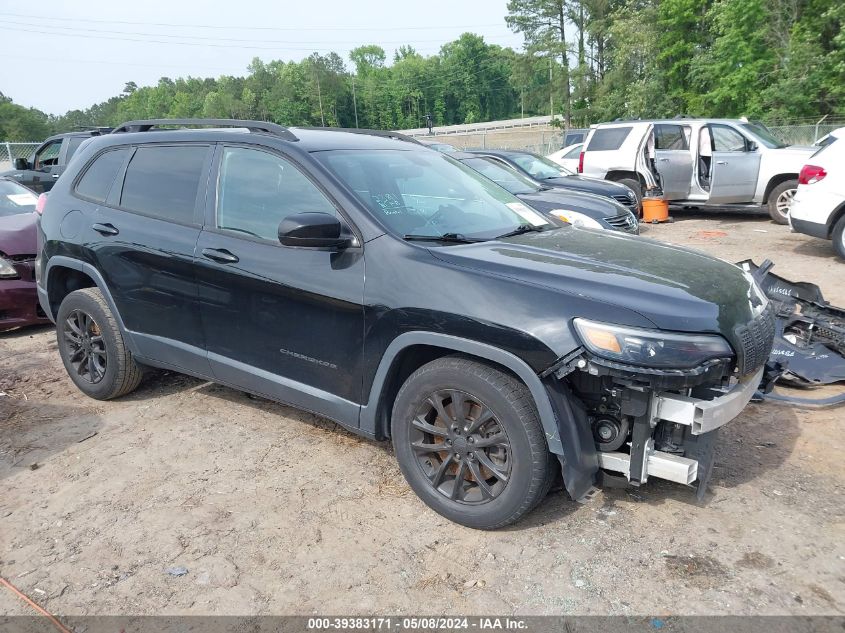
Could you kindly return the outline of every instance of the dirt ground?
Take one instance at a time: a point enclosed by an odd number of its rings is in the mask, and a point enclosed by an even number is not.
[[[155,375],[131,396],[107,403],[87,399],[75,389],[61,366],[52,329],[38,327],[0,336],[0,575],[56,614],[553,614],[843,614],[845,607],[845,474],[842,463],[845,410],[803,410],[755,403],[723,430],[711,490],[701,504],[683,486],[655,481],[636,491],[605,490],[585,506],[572,502],[564,492],[553,492],[540,507],[515,527],[490,534],[451,524],[418,501],[401,477],[389,444],[360,439],[325,420],[217,385],[174,374]],[[781,276],[818,283],[831,303],[845,305],[845,264],[836,261],[828,242],[793,234],[762,216],[676,212],[676,223],[645,227],[647,236],[694,247],[729,260],[772,258]],[[29,613],[23,603],[0,586],[0,614]]]

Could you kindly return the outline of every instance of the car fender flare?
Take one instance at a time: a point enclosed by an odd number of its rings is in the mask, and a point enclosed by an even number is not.
[[[491,361],[512,371],[527,387],[533,396],[546,437],[549,450],[559,458],[563,467],[567,489],[575,499],[582,497],[592,485],[598,465],[592,434],[585,418],[581,420],[577,408],[572,406],[569,391],[558,391],[553,384],[547,388],[539,376],[521,359],[515,355],[489,344],[452,335],[425,331],[405,332],[395,338],[387,348],[378,366],[366,405],[362,407],[359,428],[375,428],[377,407],[384,386],[387,382],[393,362],[403,349],[416,345],[425,345],[466,354]]]
[[[57,255],[52,257],[48,260],[44,274],[45,285],[43,289],[39,286],[39,299],[42,308],[49,317],[55,322],[55,315],[53,315],[49,300],[49,287],[52,269],[57,266],[76,270],[88,276],[103,295],[117,323],[125,342],[133,354],[138,355],[138,348],[130,333],[126,328],[109,289],[104,279],[98,270],[90,264],[70,257]]]

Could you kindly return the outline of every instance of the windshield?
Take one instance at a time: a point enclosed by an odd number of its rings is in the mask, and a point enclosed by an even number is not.
[[[28,189],[16,183],[10,181],[0,180],[0,217],[4,217],[14,215],[34,212],[37,201],[37,196]]]
[[[401,236],[409,235],[434,237],[447,234],[453,234],[476,239],[491,239],[522,227],[552,228],[558,226],[522,203],[507,191],[465,165],[437,152],[397,150],[332,150],[313,154],[345,184],[373,214],[392,232]]]
[[[755,123],[741,123],[740,126],[745,130],[752,133],[765,147],[772,149],[784,148],[788,146],[780,140],[767,128],[761,124]]]
[[[572,173],[556,163],[548,159],[531,154],[523,153],[511,155],[511,158],[518,166],[535,178],[542,180],[569,175]]]
[[[496,183],[507,190],[514,195],[534,193],[540,190],[540,187],[535,184],[530,180],[515,170],[485,158],[473,158],[462,160],[462,162]]]

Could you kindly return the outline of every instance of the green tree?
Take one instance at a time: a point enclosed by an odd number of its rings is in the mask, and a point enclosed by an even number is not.
[[[711,116],[736,116],[743,115],[760,117],[766,114],[763,104],[762,93],[771,77],[771,71],[775,67],[776,55],[767,36],[767,27],[773,17],[768,5],[768,0],[717,0],[706,14],[707,22],[714,36],[712,46],[692,61],[690,70],[697,94],[689,100],[694,111]]]
[[[46,114],[34,108],[26,108],[20,105],[13,103],[11,99],[0,93],[0,140],[28,142],[39,141],[50,135],[53,131]]]
[[[523,34],[527,50],[544,53],[558,60],[561,70],[559,81],[565,125],[570,126],[572,109],[571,96],[569,54],[566,33],[568,6],[567,0],[508,0],[506,22],[510,28]]]

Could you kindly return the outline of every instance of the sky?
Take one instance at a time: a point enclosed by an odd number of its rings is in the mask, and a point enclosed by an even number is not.
[[[438,52],[441,45],[468,31],[482,35],[488,43],[522,49],[522,35],[511,32],[504,23],[507,0],[398,0],[379,2],[371,0],[237,0],[228,2],[184,0],[136,0],[132,3],[110,0],[25,2],[0,0],[0,92],[20,104],[54,114],[85,108],[119,94],[128,80],[140,85],[155,85],[160,77],[216,77],[222,75],[245,75],[248,63],[256,56],[264,60],[301,60],[313,52],[336,52],[348,62],[348,52],[360,44],[378,44],[385,49],[389,61],[397,47],[408,43],[424,56]]]

